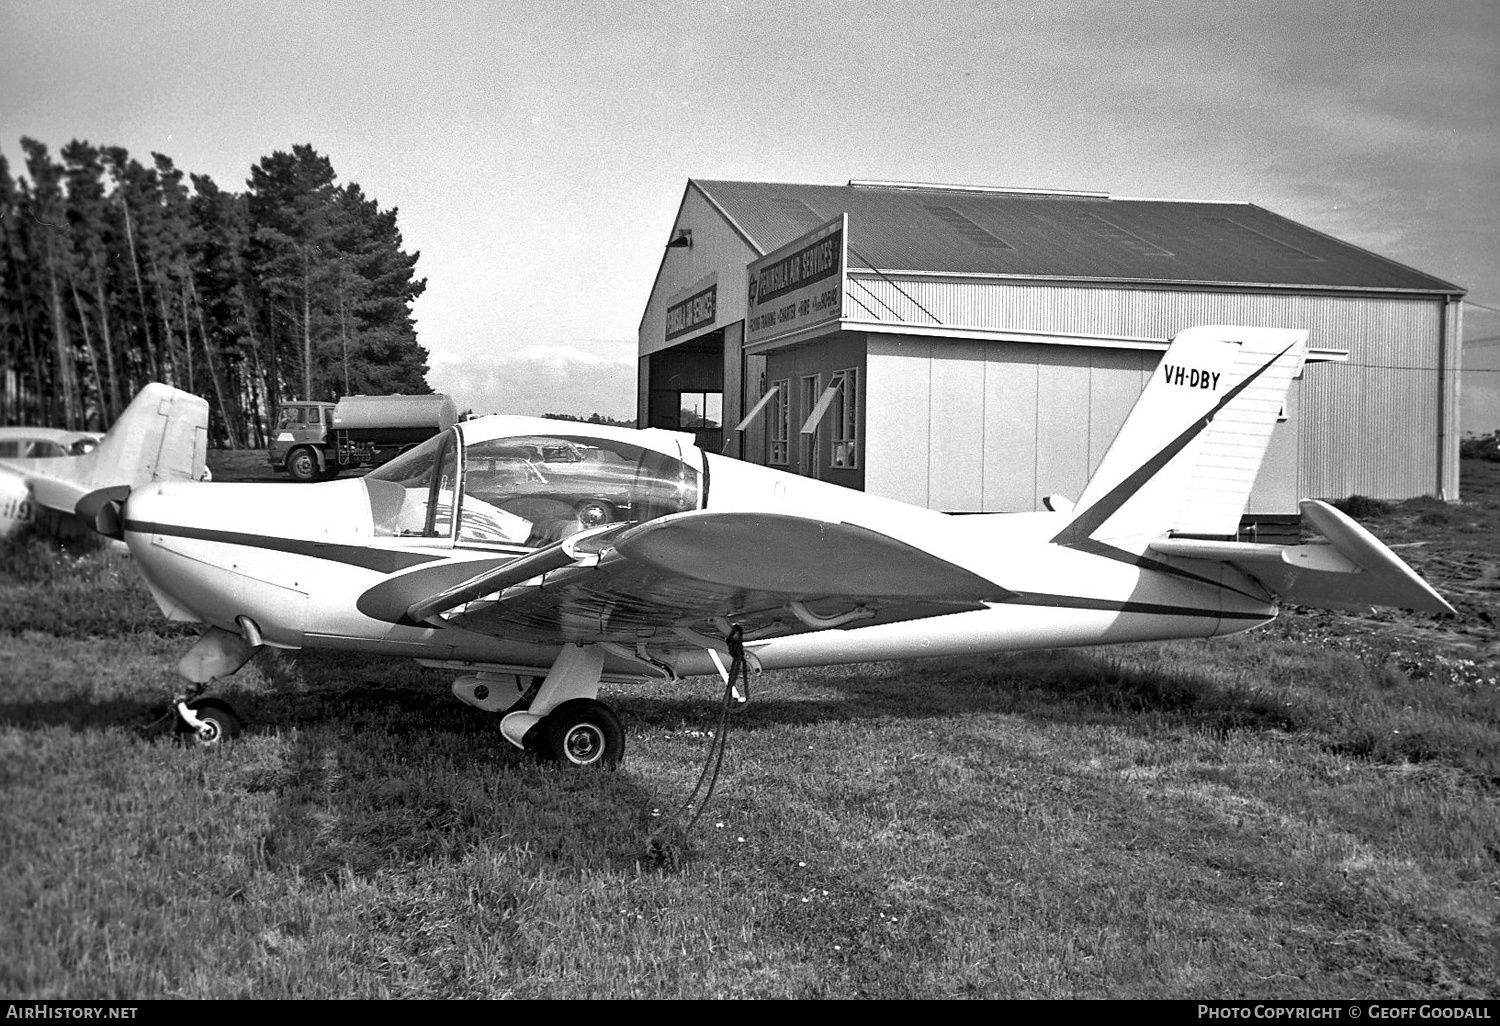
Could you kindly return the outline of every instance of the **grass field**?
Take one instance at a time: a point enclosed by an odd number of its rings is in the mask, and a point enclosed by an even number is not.
[[[676,811],[696,780],[716,723],[717,681],[609,688],[628,730],[626,766],[617,772],[564,772],[540,765],[502,741],[494,719],[451,698],[446,673],[346,655],[264,655],[217,689],[248,718],[245,736],[218,751],[179,747],[157,721],[192,632],[164,625],[126,558],[110,550],[64,551],[33,538],[10,549],[0,576],[0,997],[307,997],[1498,998],[1500,981],[1500,463],[1464,462],[1465,503],[1349,504],[1455,602],[1459,618],[1290,612],[1269,628],[1223,640],[771,673],[754,680],[752,704],[734,716],[720,789],[690,833]],[[248,454],[215,454],[217,479],[265,474]]]

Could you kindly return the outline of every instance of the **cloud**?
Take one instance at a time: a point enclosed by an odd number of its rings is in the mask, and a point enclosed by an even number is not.
[[[594,412],[617,420],[635,417],[637,366],[634,341],[594,340],[565,345],[533,345],[499,351],[471,351],[468,355],[434,354],[428,379],[435,390],[451,395],[460,410],[471,409],[478,414],[536,415],[558,413],[585,417]]]

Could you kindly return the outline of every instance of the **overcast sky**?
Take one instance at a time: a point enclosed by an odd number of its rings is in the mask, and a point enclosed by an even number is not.
[[[349,3],[0,0],[0,149],[20,173],[22,135],[59,149],[72,138],[124,147],[144,162],[154,150],[237,191],[261,157],[308,142],[397,219],[429,287],[414,309],[435,388],[482,412],[634,414],[635,332],[688,177],[842,183],[852,178],[1092,190],[1118,195],[1250,201],[1469,289],[1465,326],[1466,346],[1465,429],[1500,428],[1500,1],[1247,0],[838,2],[710,0]]]

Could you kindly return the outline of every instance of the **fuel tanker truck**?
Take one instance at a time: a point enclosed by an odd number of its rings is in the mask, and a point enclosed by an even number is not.
[[[287,473],[295,480],[307,482],[331,478],[347,469],[376,467],[453,425],[458,418],[453,401],[444,394],[419,395],[348,396],[335,403],[293,400],[281,404],[267,455],[271,468]]]

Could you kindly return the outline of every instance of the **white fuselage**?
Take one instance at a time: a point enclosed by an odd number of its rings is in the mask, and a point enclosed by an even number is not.
[[[454,537],[383,537],[377,529],[366,481],[348,480],[316,485],[195,483],[154,484],[135,491],[124,508],[125,537],[157,601],[169,617],[239,632],[249,620],[265,643],[278,647],[343,649],[518,669],[550,667],[560,647],[369,615],[367,592],[412,568],[444,566],[445,582],[454,585],[526,552],[515,545],[466,545]],[[1012,598],[983,608],[869,627],[848,626],[750,642],[746,646],[760,666],[771,668],[1218,635],[1247,629],[1275,616],[1274,602],[1250,582],[1211,579],[1067,547],[1050,541],[1067,519],[1064,513],[957,515],[939,513],[692,449],[683,453],[704,469],[707,511],[780,513],[857,525],[919,548],[998,585]],[[682,644],[664,624],[662,638],[644,639],[653,656],[683,676],[715,671],[706,648]],[[616,652],[606,662],[607,676],[651,676],[649,668]]]

